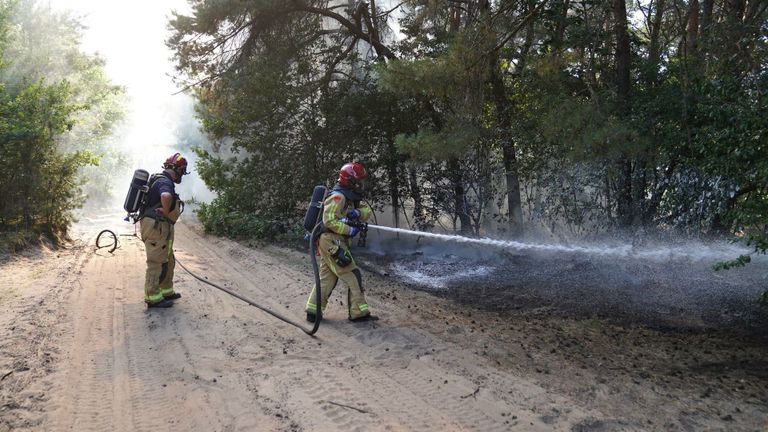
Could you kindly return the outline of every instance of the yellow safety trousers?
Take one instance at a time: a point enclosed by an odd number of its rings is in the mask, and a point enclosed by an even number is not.
[[[140,220],[141,238],[144,243],[147,257],[146,261],[147,265],[145,281],[145,302],[152,304],[163,300],[163,298],[174,294],[173,281],[175,262],[173,253],[174,227],[168,220],[157,220],[146,217]]]
[[[353,259],[351,264],[340,268],[334,260],[333,255],[340,247],[348,251],[347,241],[342,237],[334,233],[324,233],[320,236],[319,243],[320,262],[319,271],[321,293],[322,311],[326,309],[328,300],[339,280],[343,281],[348,287],[348,311],[350,319],[356,319],[370,314],[368,306],[362,288],[361,274]],[[313,287],[308,299],[305,312],[317,314],[316,295],[316,287]]]

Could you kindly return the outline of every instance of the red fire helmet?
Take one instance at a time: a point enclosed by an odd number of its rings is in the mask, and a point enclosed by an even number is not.
[[[167,158],[162,168],[172,169],[182,174],[189,174],[186,170],[188,163],[186,159],[179,153],[175,153],[175,154]]]
[[[367,176],[366,169],[360,164],[353,161],[342,166],[339,172],[338,182],[341,187],[348,188],[354,188],[362,184],[362,182]]]

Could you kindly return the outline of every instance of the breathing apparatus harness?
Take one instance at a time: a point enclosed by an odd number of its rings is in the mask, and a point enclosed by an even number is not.
[[[363,247],[366,245],[366,241],[368,230],[368,223],[356,219],[342,218],[341,222],[351,227],[357,228],[359,230],[358,239],[358,246]],[[338,185],[333,188],[332,192],[341,193],[347,200],[352,202],[356,209],[363,198],[357,191],[339,187]]]
[[[158,217],[154,215],[154,209],[162,205],[158,203],[154,208],[147,209],[149,191],[158,180],[166,176],[162,173],[157,173],[150,176],[147,170],[137,169],[134,173],[124,204],[124,209],[128,214],[124,220],[129,221],[135,224],[144,217],[149,217],[158,220]],[[177,201],[179,204],[179,216],[184,210],[184,202],[179,199],[178,196],[174,196],[172,201],[171,208],[175,208]],[[162,218],[173,224],[176,221],[166,218]]]

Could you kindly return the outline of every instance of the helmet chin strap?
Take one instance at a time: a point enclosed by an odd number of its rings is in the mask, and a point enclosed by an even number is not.
[[[173,172],[174,177],[173,182],[174,180],[174,183],[180,184],[183,173],[181,173],[174,167],[167,167],[166,170]]]
[[[351,179],[350,185],[355,192],[359,194],[363,193],[364,187],[364,186],[363,182],[355,179]]]

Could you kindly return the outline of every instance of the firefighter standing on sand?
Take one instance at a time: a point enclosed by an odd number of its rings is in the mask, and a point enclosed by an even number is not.
[[[173,252],[174,230],[174,225],[183,210],[183,203],[175,191],[175,184],[181,183],[183,175],[187,173],[187,160],[177,153],[167,159],[163,165],[164,169],[162,173],[154,175],[150,183],[146,204],[139,215],[142,241],[144,242],[147,256],[147,266],[145,282],[145,301],[149,308],[159,307],[164,308],[173,306],[172,301],[182,296],[173,289],[173,279],[175,263]]]
[[[322,311],[326,309],[328,299],[340,278],[348,287],[348,319],[354,321],[374,320],[378,318],[371,315],[363,292],[361,272],[357,267],[350,252],[351,240],[360,230],[356,227],[346,225],[345,220],[367,221],[373,212],[369,206],[361,204],[363,189],[363,181],[367,176],[364,167],[358,163],[347,163],[340,169],[337,183],[324,202],[322,220],[325,228],[318,241],[318,250],[320,257],[319,275],[321,291]],[[306,304],[307,320],[313,323],[316,319],[317,306],[314,302],[316,298],[314,287]]]

